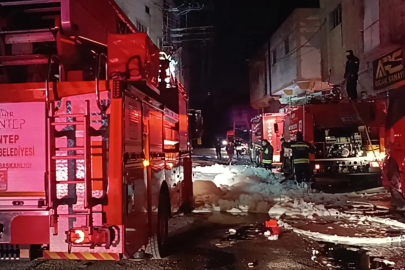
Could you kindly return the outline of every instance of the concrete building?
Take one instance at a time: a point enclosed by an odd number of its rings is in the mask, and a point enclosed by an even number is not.
[[[270,80],[269,57],[268,43],[266,43],[264,47],[255,54],[256,55],[249,60],[249,82],[250,88],[250,103],[253,108],[257,110],[261,110],[267,108],[272,100],[271,93]]]
[[[364,4],[364,0],[349,1],[347,0],[320,0],[321,13],[320,18],[326,24],[321,28],[322,40],[322,45],[321,49],[322,55],[322,77],[325,82],[329,82],[332,84],[341,84],[344,79],[345,66],[347,58],[345,54],[346,50],[353,50],[355,56],[361,57],[363,49],[363,43],[361,39],[361,35],[363,28],[364,14],[363,10]],[[368,1],[375,1],[373,0],[365,0]]]
[[[345,50],[353,50],[354,54],[360,59],[360,65],[358,85],[358,93],[365,92],[370,95],[393,88],[405,78],[402,62],[402,47],[404,42],[405,10],[405,2],[400,0],[358,0],[354,1],[342,0],[320,0],[321,20],[327,20],[327,27],[322,27],[322,77],[325,82],[329,81],[334,84],[340,84],[343,80],[346,59]]]
[[[300,8],[295,10],[284,22],[271,37],[268,43],[249,60],[250,92],[250,100],[251,106],[261,112],[270,113],[279,112],[280,107],[280,103],[288,103],[287,97],[303,95],[324,89],[328,86],[323,82],[321,71],[321,35],[320,30],[325,23],[322,23],[319,17],[320,11],[319,9]]]
[[[160,48],[162,48],[163,32],[163,8],[166,1],[164,0],[138,0],[134,1],[120,0],[115,0],[120,7],[124,11],[134,24],[140,32],[147,33],[154,43]]]
[[[366,0],[364,3],[364,27],[362,40],[364,44],[364,50],[361,59],[361,67],[359,81],[360,87],[359,91],[364,91],[374,95],[396,87],[404,83],[405,75],[405,71],[403,65],[403,49],[405,33],[405,2],[400,0]]]
[[[321,40],[320,29],[324,24],[319,17],[319,9],[296,9],[284,22],[272,36],[270,40],[270,56],[271,91],[271,95],[277,95],[283,98],[291,96],[304,95],[304,93],[312,92],[321,90],[325,87],[322,82],[321,69]]]
[[[256,109],[268,108],[270,101],[276,96],[280,96],[283,104],[283,97],[301,95],[305,92],[309,93],[329,89],[328,84],[342,84],[344,80],[345,65],[347,60],[345,55],[347,50],[352,50],[360,60],[359,78],[357,86],[359,97],[363,91],[370,96],[395,88],[405,82],[405,70],[403,66],[403,47],[405,39],[405,1],[399,0],[320,0],[320,9],[296,9],[273,35],[270,40],[270,49],[267,44],[249,62],[250,71],[251,101],[252,107]]]

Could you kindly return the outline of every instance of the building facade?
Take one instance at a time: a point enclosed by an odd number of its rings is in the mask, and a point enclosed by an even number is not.
[[[253,58],[249,60],[249,71],[250,99],[250,103],[253,108],[257,110],[261,110],[268,107],[272,98],[270,94],[270,81],[269,58],[269,51],[268,49],[269,43],[266,43],[261,50],[257,52]]]
[[[161,49],[163,44],[162,45],[163,37],[163,14],[164,0],[138,0],[134,1],[120,0],[115,0],[120,7],[124,11],[140,32],[147,33],[153,42]]]
[[[327,86],[322,79],[321,42],[321,28],[327,23],[320,20],[320,10],[316,8],[301,8],[295,10],[284,22],[271,37],[266,45],[249,61],[250,81],[250,92],[251,106],[263,112],[279,112],[280,107],[280,103],[287,103],[290,98],[296,96],[305,96],[306,93],[310,93],[322,90]]]
[[[403,48],[405,36],[405,2],[401,0],[320,0],[320,9],[297,9],[279,28],[270,39],[270,48],[263,48],[250,62],[251,105],[256,109],[268,106],[268,96],[298,96],[304,92],[309,93],[328,89],[330,85],[343,85],[346,61],[346,51],[351,50],[360,60],[359,76],[357,85],[358,95],[374,96],[378,94],[397,87],[405,82],[405,70],[403,66]]]
[[[364,13],[364,2],[375,0],[359,0],[353,1],[349,0],[320,0],[320,10],[321,8],[320,20],[327,22],[321,29],[321,35],[322,45],[321,49],[322,57],[322,77],[324,82],[328,82],[332,84],[341,84],[344,80],[344,76],[346,60],[346,50],[352,50],[355,56],[361,57],[363,50],[363,43],[361,39],[361,34],[363,29]]]
[[[302,95],[308,92],[322,90],[321,65],[321,37],[319,30],[322,24],[319,17],[319,9],[296,9],[284,22],[270,38],[270,43],[271,65],[270,69],[271,79],[271,94],[281,96],[281,97]]]
[[[363,36],[364,50],[361,59],[361,70],[359,80],[360,91],[365,91],[370,95],[374,95],[395,88],[404,83],[405,75],[405,71],[403,65],[403,49],[405,33],[404,29],[405,23],[405,2],[400,0],[366,0],[364,8],[364,25]]]
[[[343,80],[346,59],[345,50],[352,50],[360,60],[360,68],[357,88],[359,96],[363,93],[372,96],[395,87],[397,83],[401,83],[405,77],[402,62],[402,47],[404,43],[405,9],[405,2],[398,0],[358,0],[354,1],[344,0],[321,0],[321,18],[328,20],[328,26],[322,29],[322,73],[324,81],[329,81],[334,84],[340,84]]]

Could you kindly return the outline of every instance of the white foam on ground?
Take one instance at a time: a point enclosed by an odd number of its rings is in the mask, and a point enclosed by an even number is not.
[[[209,211],[216,212],[220,211],[238,214],[247,212],[268,213],[273,218],[283,219],[283,217],[291,217],[304,220],[329,219],[347,220],[348,225],[342,227],[349,229],[357,226],[363,228],[372,224],[377,228],[369,230],[373,237],[356,236],[334,235],[328,233],[314,232],[297,228],[282,222],[283,226],[295,232],[319,241],[322,241],[353,245],[382,245],[405,242],[405,235],[389,237],[375,235],[379,224],[405,233],[405,224],[395,220],[384,218],[364,216],[363,211],[356,211],[356,207],[370,207],[373,205],[366,202],[368,198],[387,193],[383,188],[378,188],[357,192],[338,194],[312,193],[306,188],[298,185],[293,181],[289,181],[279,184],[285,178],[266,169],[239,165],[232,166],[218,165],[211,166],[199,167],[193,167],[194,195],[198,211],[205,212]],[[343,213],[339,210],[348,205],[355,207],[351,214]],[[332,232],[336,231],[332,228]]]
[[[199,167],[193,167],[194,195],[196,202],[197,208],[211,208],[212,211],[228,211],[234,208],[239,209],[244,212],[267,213],[272,206],[277,202],[289,202],[297,198],[318,204],[325,204],[336,207],[344,205],[349,201],[373,196],[377,193],[381,193],[384,189],[374,189],[369,191],[340,194],[310,193],[307,188],[297,185],[294,181],[290,181],[280,184],[284,177],[266,169],[240,165],[229,166],[216,164],[211,166]]]

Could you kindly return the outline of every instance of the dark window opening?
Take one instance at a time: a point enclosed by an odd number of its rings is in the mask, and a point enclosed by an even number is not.
[[[342,23],[342,4],[340,4],[330,13],[329,17],[330,25],[331,29],[329,30],[332,30]]]
[[[273,65],[277,63],[277,59],[276,56],[277,58],[276,51],[275,49],[272,53],[272,61]]]
[[[150,8],[149,7],[145,5],[145,12],[148,14],[150,14]]]
[[[285,56],[286,55],[290,52],[289,42],[289,38],[287,37],[284,41]]]

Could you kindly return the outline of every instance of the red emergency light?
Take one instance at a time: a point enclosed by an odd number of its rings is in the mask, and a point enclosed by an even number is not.
[[[109,228],[93,228],[91,235],[88,227],[82,227],[80,228],[74,228],[66,232],[67,237],[66,242],[74,246],[81,245],[89,245],[93,247],[98,246],[105,246],[107,249],[111,244],[111,234]]]

